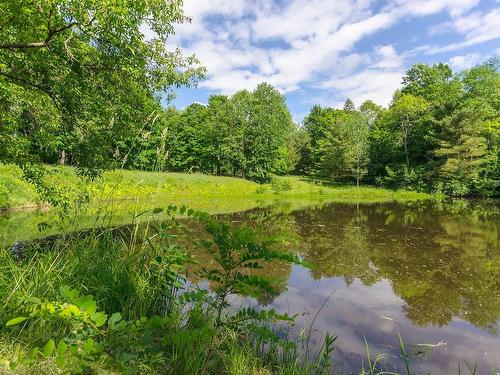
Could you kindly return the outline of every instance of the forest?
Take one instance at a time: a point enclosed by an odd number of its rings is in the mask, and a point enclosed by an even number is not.
[[[387,109],[368,99],[357,108],[349,98],[342,109],[314,106],[301,124],[294,124],[284,96],[269,84],[262,83],[253,91],[242,90],[231,96],[213,94],[206,105],[195,103],[181,110],[171,107],[163,108],[159,97],[153,94],[134,97],[135,104],[129,108],[120,103],[120,111],[112,115],[99,111],[83,113],[88,117],[84,134],[68,124],[67,113],[58,111],[57,101],[35,113],[33,106],[39,105],[23,95],[40,95],[31,91],[4,92],[4,100],[20,100],[15,109],[2,113],[9,125],[1,130],[3,162],[35,162],[81,166],[91,171],[107,168],[120,168],[156,171],[192,172],[245,178],[259,182],[268,182],[273,174],[307,175],[339,183],[369,184],[391,188],[459,196],[498,196],[500,183],[499,149],[500,89],[500,60],[493,59],[462,72],[453,72],[447,64],[414,64],[403,78],[401,90],[396,91]],[[108,124],[96,116],[110,117]],[[29,122],[31,129],[24,128]],[[72,113],[78,117],[84,114]]]
[[[240,91],[230,97],[219,95],[211,97],[207,105],[195,103],[181,111],[172,108],[166,109],[164,120],[157,120],[153,126],[141,129],[141,136],[127,140],[121,149],[131,150],[123,165],[129,168],[149,170],[194,171],[211,174],[237,176],[263,182],[269,179],[270,174],[288,174],[307,175],[343,183],[359,182],[397,189],[405,189],[459,196],[475,195],[490,196],[499,195],[500,167],[499,163],[500,75],[500,60],[492,60],[463,72],[455,73],[445,64],[416,64],[409,69],[403,79],[403,88],[395,93],[389,108],[383,108],[369,99],[356,108],[349,98],[342,109],[325,108],[315,105],[301,124],[293,124],[283,96],[269,85],[263,83],[254,92]]]

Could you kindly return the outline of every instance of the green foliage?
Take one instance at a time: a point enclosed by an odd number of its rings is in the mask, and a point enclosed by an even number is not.
[[[136,2],[53,0],[47,1],[33,0],[21,2],[9,1],[2,3],[0,39],[0,161],[23,166],[30,181],[36,183],[41,191],[45,192],[43,177],[38,173],[32,173],[33,165],[40,171],[39,163],[67,163],[78,166],[79,174],[94,177],[103,169],[116,165],[115,155],[119,150],[118,146],[132,134],[140,138],[146,123],[149,127],[163,111],[157,94],[163,92],[169,97],[172,93],[171,88],[193,84],[205,73],[194,56],[185,57],[179,49],[167,50],[166,43],[174,31],[174,25],[188,20],[183,14],[181,1],[164,2],[151,0]],[[154,33],[153,38],[146,38],[141,29],[148,26]],[[53,204],[58,203],[48,191],[49,196],[41,196]]]
[[[274,178],[271,181],[271,188],[275,194],[279,194],[279,193],[292,190],[292,186],[289,180]]]
[[[298,159],[297,150],[300,146],[293,136],[295,129],[284,98],[278,91],[268,84],[261,84],[253,92],[243,91],[238,92],[231,97],[220,95],[211,95],[207,106],[195,103],[189,106],[181,113],[171,108],[165,117],[165,125],[148,131],[148,137],[158,138],[159,131],[169,131],[163,153],[168,155],[165,160],[164,168],[181,172],[199,172],[220,175],[239,176],[259,182],[268,182],[272,172],[287,173],[293,169]],[[145,144],[142,152],[138,154],[139,148],[130,154],[130,160],[143,160],[149,152],[149,162],[142,163],[146,169],[152,170],[154,150],[160,147]]]
[[[359,110],[366,118],[370,129],[367,136],[360,130],[353,131],[364,146],[356,150],[362,150],[364,168],[356,168],[357,181],[366,174],[366,181],[390,187],[430,192],[441,192],[451,195],[499,195],[500,180],[498,124],[500,117],[500,76],[498,58],[456,74],[445,64],[416,64],[409,69],[403,79],[403,88],[395,93],[388,109],[383,109],[370,101],[363,103]],[[357,112],[348,100],[342,111],[314,106],[304,121],[304,127],[309,136],[309,147],[304,150],[298,163],[298,170],[311,175],[331,177],[345,176],[349,162],[349,153],[356,154],[354,145],[348,145],[348,139],[353,137],[342,136],[345,119]]]
[[[366,116],[351,111],[348,115],[343,118],[338,120],[327,135],[324,146],[327,151],[322,160],[322,169],[325,175],[335,178],[350,176],[354,177],[358,186],[360,181],[367,174],[367,167],[369,160],[369,126]]]

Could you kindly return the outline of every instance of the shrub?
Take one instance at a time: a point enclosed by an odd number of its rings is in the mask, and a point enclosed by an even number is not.
[[[9,198],[9,194],[8,190],[0,183],[0,210],[4,210],[9,208],[10,206]]]
[[[271,180],[271,188],[275,194],[279,194],[279,193],[292,190],[292,186],[289,180],[277,178],[276,177]]]

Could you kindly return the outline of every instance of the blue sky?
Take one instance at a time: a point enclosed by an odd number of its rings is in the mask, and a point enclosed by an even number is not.
[[[440,61],[450,64],[454,70],[460,71],[483,61],[490,57],[500,55],[500,0],[220,0],[184,0],[185,13],[193,19],[191,23],[178,26],[170,45],[178,45],[188,54],[194,53],[208,70],[207,78],[196,88],[178,90],[174,105],[180,109],[194,102],[206,103],[211,94],[232,94],[241,89],[253,89],[261,82],[271,83],[286,95],[288,105],[296,121],[300,122],[314,104],[339,108],[348,96],[358,105],[368,98],[382,105],[388,105],[394,90],[399,87],[405,70],[415,62],[435,63]]]

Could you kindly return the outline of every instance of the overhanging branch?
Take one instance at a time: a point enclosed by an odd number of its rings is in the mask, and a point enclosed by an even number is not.
[[[4,72],[0,70],[0,75],[25,86],[31,87],[43,92],[49,96],[49,97],[57,108],[61,108],[61,104],[62,104],[55,94],[48,88],[38,84],[29,81],[19,77],[17,77],[8,73]]]

